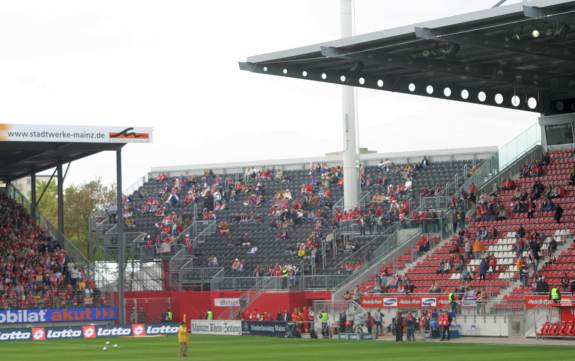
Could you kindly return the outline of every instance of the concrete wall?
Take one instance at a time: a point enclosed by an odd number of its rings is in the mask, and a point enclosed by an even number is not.
[[[200,175],[207,169],[211,169],[217,174],[232,174],[243,173],[245,169],[253,167],[260,168],[268,167],[281,168],[285,170],[297,170],[308,169],[311,163],[326,163],[330,166],[342,165],[341,156],[335,155],[330,155],[322,157],[253,161],[230,163],[202,164],[174,166],[153,167],[149,174],[151,178],[163,173],[174,176]],[[467,148],[453,149],[387,153],[361,154],[360,157],[362,164],[370,166],[376,165],[382,160],[389,159],[397,164],[417,162],[421,161],[425,155],[432,162],[436,162],[458,160],[481,160],[489,158],[498,151],[498,147],[477,147],[473,148]]]

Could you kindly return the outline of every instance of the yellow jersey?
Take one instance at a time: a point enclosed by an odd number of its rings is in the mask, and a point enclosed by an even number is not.
[[[178,330],[178,341],[179,343],[188,342],[188,335],[187,328],[185,325],[181,325]]]

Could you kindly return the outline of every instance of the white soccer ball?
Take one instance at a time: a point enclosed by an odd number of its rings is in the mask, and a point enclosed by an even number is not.
[[[114,343],[113,348],[118,348],[118,346],[119,345],[115,344]]]
[[[110,344],[110,341],[106,341],[105,344],[108,345]]]
[[[101,349],[104,351],[107,351],[108,348],[105,346]]]

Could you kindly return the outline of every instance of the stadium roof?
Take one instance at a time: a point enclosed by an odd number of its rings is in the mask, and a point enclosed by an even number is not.
[[[41,143],[19,142],[0,142],[0,180],[8,181],[24,177],[34,173],[53,168],[59,164],[63,164],[89,156],[107,150],[115,150],[125,145],[123,144],[96,144],[74,143]]]
[[[4,181],[10,181],[55,167],[59,164],[63,164],[89,156],[103,151],[116,150],[122,147],[127,143],[140,142],[150,142],[152,130],[148,128],[104,127],[99,127],[44,125],[30,125],[0,124],[0,179]]]
[[[534,0],[523,4],[515,4],[388,30],[262,55],[249,57],[246,62],[240,62],[240,69],[258,73],[383,90],[538,112],[546,115],[575,112],[575,1],[553,0]]]

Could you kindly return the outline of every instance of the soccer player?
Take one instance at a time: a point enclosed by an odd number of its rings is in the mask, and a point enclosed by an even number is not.
[[[178,341],[180,346],[179,351],[179,356],[182,357],[187,357],[188,345],[188,335],[186,323],[187,322],[183,321],[180,324],[178,331]]]

